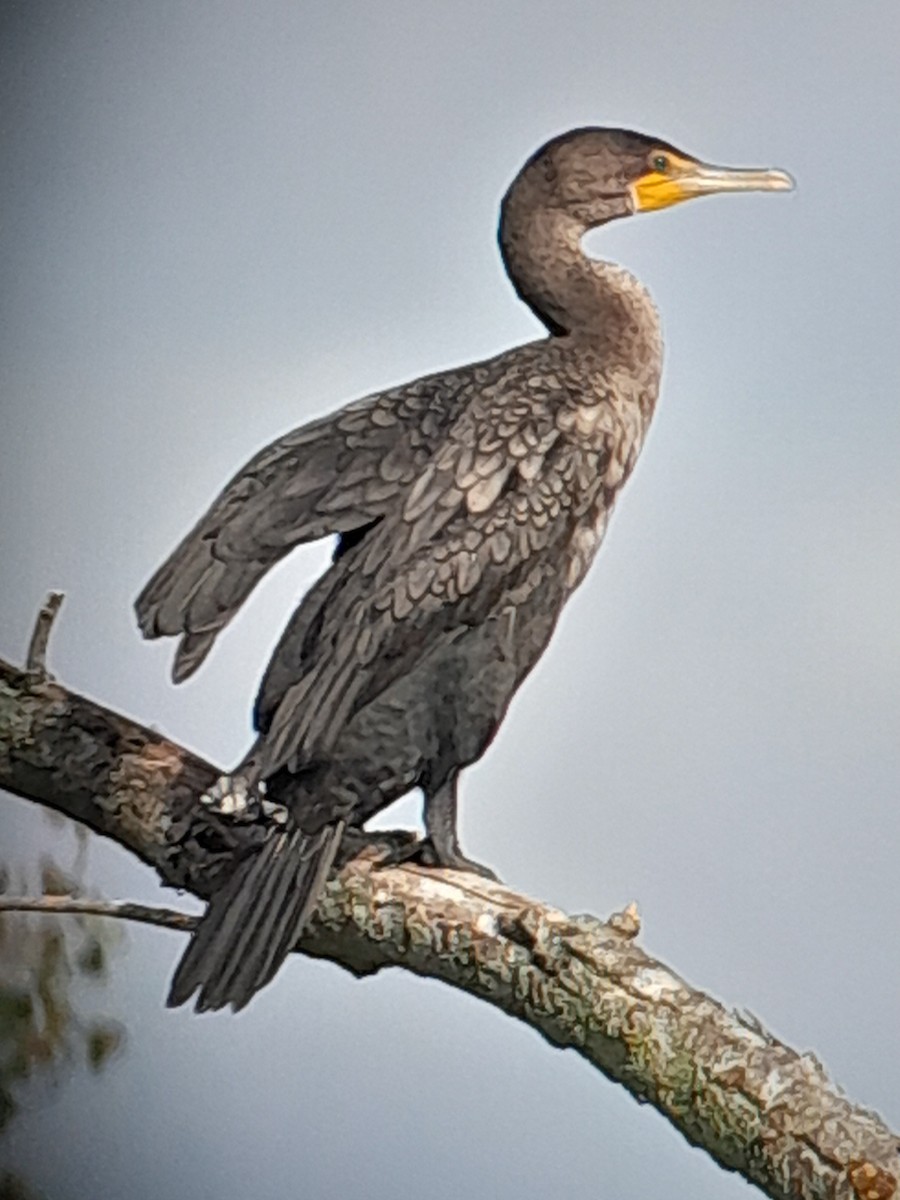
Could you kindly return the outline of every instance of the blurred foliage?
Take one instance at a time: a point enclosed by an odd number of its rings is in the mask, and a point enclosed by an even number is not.
[[[93,916],[9,912],[0,914],[0,1134],[14,1117],[26,1088],[58,1085],[72,1066],[83,1065],[98,1073],[125,1044],[125,1026],[111,1018],[82,1012],[83,983],[96,986],[107,979],[110,958],[123,939],[120,922]],[[83,895],[89,836],[85,829],[72,825],[76,850],[69,868],[46,856],[40,860],[37,870],[0,863],[0,891],[12,895]],[[17,1176],[0,1175],[0,1200],[34,1195]]]
[[[36,1192],[23,1181],[21,1177],[9,1172],[0,1172],[0,1200],[43,1200],[43,1193]]]

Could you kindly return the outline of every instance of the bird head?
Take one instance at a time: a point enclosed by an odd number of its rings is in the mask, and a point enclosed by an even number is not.
[[[720,192],[790,190],[794,181],[783,171],[772,169],[740,169],[709,165],[657,138],[621,129],[586,128],[575,130],[551,140],[531,157],[519,176],[543,208],[561,210],[587,229],[632,213],[662,209],[691,198]]]

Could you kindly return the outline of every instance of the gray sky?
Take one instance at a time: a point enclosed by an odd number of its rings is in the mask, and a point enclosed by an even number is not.
[[[299,552],[262,588],[196,679],[177,691],[168,683],[169,647],[140,642],[130,612],[135,592],[229,475],[266,440],[355,396],[530,339],[537,327],[504,279],[494,243],[497,201],[524,158],[548,136],[579,123],[632,125],[715,161],[789,168],[800,182],[793,196],[723,197],[624,222],[594,237],[590,249],[623,261],[649,284],[664,316],[667,355],[661,404],[641,462],[620,503],[604,550],[487,758],[463,779],[463,843],[513,884],[566,908],[605,913],[638,899],[648,949],[729,1003],[748,1008],[794,1046],[816,1051],[848,1092],[900,1126],[898,843],[900,839],[900,494],[898,132],[900,10],[894,3],[509,3],[94,2],[5,4],[0,105],[3,288],[0,294],[0,654],[20,659],[35,610],[48,586],[68,591],[51,661],[63,681],[166,731],[226,766],[245,750],[255,682],[295,599],[326,559],[322,546]],[[161,1006],[180,937],[134,928],[107,999],[130,1026],[129,1052],[97,1081],[78,1075],[15,1123],[4,1152],[55,1200],[131,1197],[475,1197],[737,1195],[745,1188],[578,1060],[463,995],[399,974],[359,983],[326,965],[295,960],[245,1014],[199,1018]],[[95,846],[90,879],[106,896],[161,899],[153,877],[114,848]],[[2,841],[33,857],[55,837],[25,804],[2,802]],[[414,819],[418,805],[404,802],[392,821]]]

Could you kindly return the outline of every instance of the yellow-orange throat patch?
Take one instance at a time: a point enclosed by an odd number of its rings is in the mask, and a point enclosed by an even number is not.
[[[694,161],[667,152],[660,156],[666,159],[667,165],[664,171],[651,169],[630,185],[635,211],[652,211],[667,207],[691,197],[697,193],[685,185],[692,171],[697,165]]]

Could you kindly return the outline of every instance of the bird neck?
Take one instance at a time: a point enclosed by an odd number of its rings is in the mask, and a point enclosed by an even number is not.
[[[659,355],[661,344],[658,314],[646,288],[630,273],[616,264],[587,257],[581,243],[588,226],[566,213],[555,209],[520,208],[510,194],[502,212],[499,237],[504,264],[518,294],[554,336],[577,335],[586,339],[613,359],[646,361]]]

